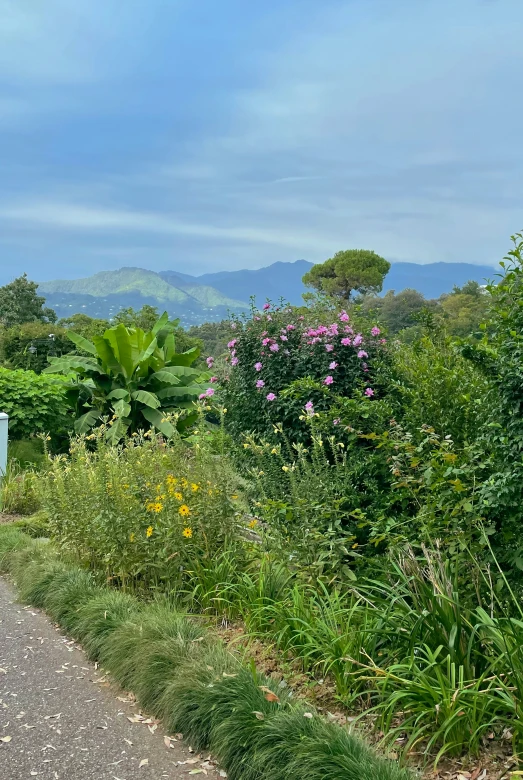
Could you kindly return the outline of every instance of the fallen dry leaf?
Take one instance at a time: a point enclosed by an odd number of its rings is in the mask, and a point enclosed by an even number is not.
[[[5,737],[0,737],[0,742],[7,743],[9,743],[12,739],[12,737],[10,736],[3,736]]]
[[[149,760],[147,759],[142,759],[139,764],[139,768],[141,768],[148,765],[149,764]]]
[[[269,688],[265,686],[259,686],[260,688],[264,694],[265,699],[270,702],[278,702],[279,704],[280,700],[279,697]]]

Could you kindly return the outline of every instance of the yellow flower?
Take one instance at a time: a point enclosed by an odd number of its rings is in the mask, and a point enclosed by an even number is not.
[[[258,520],[254,518],[248,525],[249,528],[254,529],[258,523]]]
[[[284,472],[288,472],[289,471],[289,467],[284,465],[283,467],[282,465],[282,469]]]
[[[176,500],[181,501],[183,500],[183,496],[181,492],[175,492],[173,495]]]
[[[274,447],[271,451],[271,454],[275,454],[276,456],[278,454],[278,450],[275,448]]]
[[[159,501],[154,504],[154,511],[157,513],[161,512],[163,508],[163,504]]]
[[[157,484],[156,487],[157,492],[159,493],[161,491],[162,487],[162,485],[161,484]]]
[[[182,488],[187,488],[188,486],[188,482],[186,478],[183,478],[180,480]]]
[[[135,534],[133,533],[131,533],[129,538],[130,542],[134,542],[135,540]]]
[[[198,484],[194,483],[192,483],[191,486],[191,488],[193,492],[197,492],[200,486]]]
[[[149,512],[151,512],[155,511],[155,503],[153,502],[147,502],[146,506],[146,510]]]
[[[352,545],[352,549],[356,549],[359,546],[358,543],[356,543]]]
[[[193,532],[191,528],[189,527],[185,527],[182,533],[183,533],[184,538],[191,538],[193,534]]]
[[[173,485],[176,484],[177,480],[173,475],[169,474],[166,479],[166,480],[169,485]]]
[[[188,506],[184,504],[182,504],[178,510],[181,516],[187,516],[190,514],[190,510]]]
[[[234,494],[235,495],[231,495],[231,499],[233,500],[237,500],[238,499],[238,495]]]
[[[125,490],[129,489],[130,485],[129,484],[125,484],[122,486],[124,490]]]
[[[146,537],[149,538],[152,536],[153,532],[153,527],[151,526],[149,526],[146,531]]]

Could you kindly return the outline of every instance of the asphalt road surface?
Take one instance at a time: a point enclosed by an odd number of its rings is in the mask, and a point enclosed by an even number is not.
[[[88,661],[82,651],[37,610],[17,604],[13,588],[0,577],[0,780],[150,780],[187,778],[193,775],[214,780],[227,775],[216,767],[208,755],[198,755],[177,735],[166,734],[161,725],[142,713],[132,696],[117,689],[103,673]]]

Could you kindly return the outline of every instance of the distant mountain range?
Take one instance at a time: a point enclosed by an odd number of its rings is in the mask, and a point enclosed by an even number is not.
[[[80,311],[94,317],[110,318],[123,308],[131,306],[136,309],[147,303],[167,311],[172,316],[179,317],[184,326],[223,319],[229,311],[239,312],[247,310],[250,296],[255,296],[259,305],[268,298],[275,302],[281,298],[294,305],[302,303],[302,293],[306,291],[301,279],[313,264],[303,260],[293,262],[278,262],[258,270],[225,271],[194,276],[178,271],[155,272],[138,268],[122,268],[116,271],[101,272],[86,278],[74,280],[58,280],[40,283],[39,291],[45,295],[48,305],[55,309],[60,318]],[[423,265],[399,262],[393,264],[385,280],[384,292],[392,289],[398,292],[406,288],[414,288],[428,298],[436,298],[471,279],[483,283],[496,275],[493,267],[462,263],[435,263]]]

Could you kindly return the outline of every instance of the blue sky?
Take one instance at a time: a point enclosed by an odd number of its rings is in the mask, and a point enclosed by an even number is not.
[[[523,227],[522,49],[523,1],[509,0],[266,0],[262,3],[223,0],[0,0],[0,284],[25,270],[33,279],[72,278],[126,265],[200,273],[215,270],[259,267],[278,260],[323,260],[339,249],[361,247],[375,250],[392,261],[496,263],[509,247],[509,236]]]

